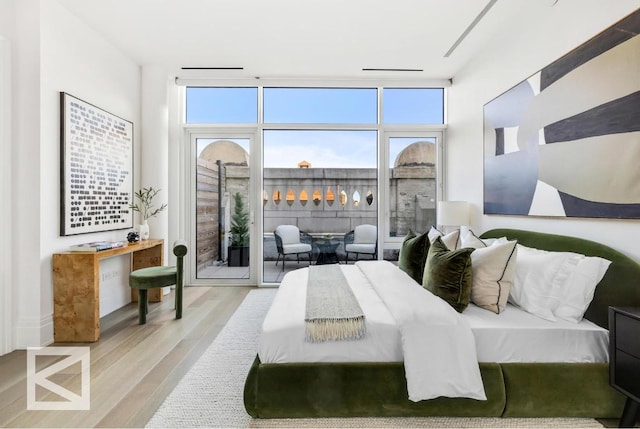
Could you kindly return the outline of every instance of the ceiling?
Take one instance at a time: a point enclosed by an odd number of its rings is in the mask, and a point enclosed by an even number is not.
[[[507,34],[521,23],[521,16],[533,17],[550,12],[555,0],[259,0],[57,0],[67,9],[109,40],[139,65],[164,65],[173,72],[184,67],[242,67],[242,70],[218,70],[205,72],[212,77],[390,78],[429,79],[450,79],[484,49],[499,49]],[[466,31],[470,31],[449,56],[444,56]],[[362,71],[363,68],[386,69],[410,69],[399,71]],[[471,25],[486,8],[486,13],[471,30]],[[190,71],[177,74],[201,73]]]

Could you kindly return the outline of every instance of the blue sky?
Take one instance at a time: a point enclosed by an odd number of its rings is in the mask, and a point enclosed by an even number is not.
[[[275,167],[296,168],[298,162],[305,160],[319,168],[376,168],[376,131],[278,130],[265,130],[264,135],[264,167]],[[265,124],[293,123],[352,124],[375,125],[377,121],[377,92],[375,88],[264,88],[264,120]],[[187,123],[223,123],[236,124],[257,123],[258,118],[257,101],[258,88],[187,88]],[[392,124],[417,123],[443,123],[443,89],[393,89],[385,88],[383,92],[384,113],[382,122]],[[391,165],[401,147],[395,146],[390,156]],[[248,151],[247,140],[234,140]]]

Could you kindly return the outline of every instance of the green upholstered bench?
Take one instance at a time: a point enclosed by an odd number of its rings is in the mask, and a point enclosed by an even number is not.
[[[175,285],[175,299],[176,319],[180,319],[182,315],[183,275],[183,259],[187,252],[187,247],[185,242],[181,240],[177,240],[173,246],[173,253],[177,258],[177,262],[175,266],[158,266],[139,269],[131,272],[129,278],[129,284],[131,288],[138,289],[138,312],[139,324],[145,324],[148,311],[148,304],[147,289],[160,288]]]

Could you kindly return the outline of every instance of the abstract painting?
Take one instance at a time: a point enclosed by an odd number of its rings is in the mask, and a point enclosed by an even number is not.
[[[484,214],[634,219],[640,219],[640,9],[633,13],[488,103],[484,107]]]
[[[133,224],[133,214],[129,206],[133,198],[133,123],[61,91],[60,96],[61,126],[60,210],[60,235],[64,236],[95,232],[132,228]]]

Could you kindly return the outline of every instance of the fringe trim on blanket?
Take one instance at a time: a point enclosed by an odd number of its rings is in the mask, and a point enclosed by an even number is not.
[[[352,318],[332,319],[319,319],[306,321],[306,341],[311,342],[318,342],[342,340],[357,340],[363,338],[366,333],[364,315]]]
[[[329,264],[331,265],[310,266],[308,275],[305,317],[306,332],[305,336],[307,342],[318,342],[342,340],[354,340],[363,338],[365,334],[365,316],[339,264]]]

